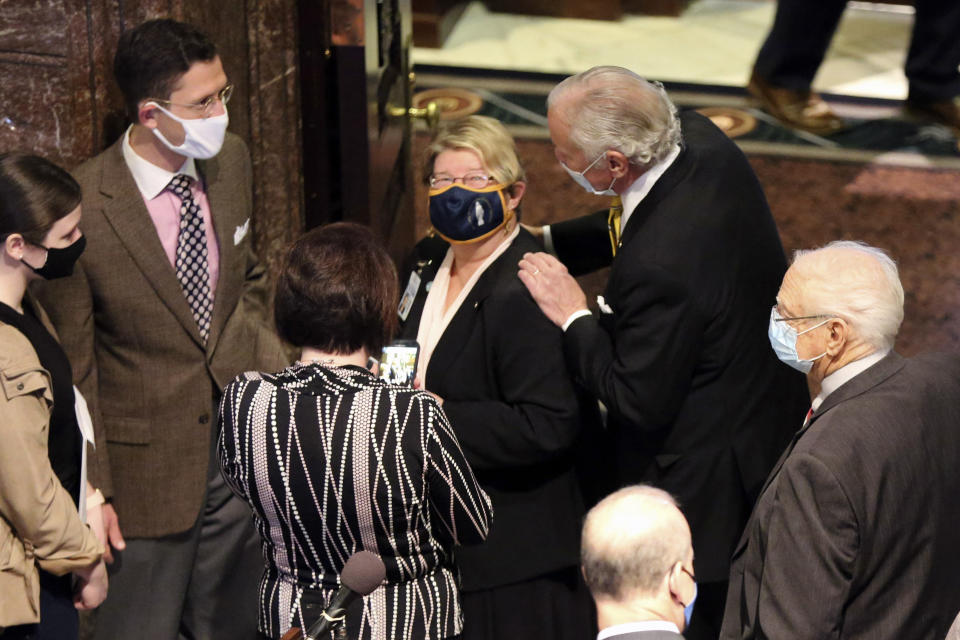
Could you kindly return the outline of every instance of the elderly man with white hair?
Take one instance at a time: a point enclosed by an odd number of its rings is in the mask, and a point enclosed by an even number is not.
[[[960,606],[960,557],[955,546],[960,519],[960,357],[941,353],[905,359],[891,350],[903,316],[904,295],[895,263],[882,250],[843,240],[812,251],[799,251],[784,279],[769,321],[770,342],[781,360],[806,373],[813,400],[809,417],[769,476],[734,556],[722,638],[863,639],[943,638]]]
[[[693,110],[679,114],[662,87],[619,67],[598,67],[561,81],[548,98],[548,123],[557,159],[577,182],[595,194],[617,194],[614,208],[551,226],[545,231],[559,259],[545,253],[525,254],[519,275],[545,315],[564,330],[565,359],[575,378],[608,409],[608,430],[592,439],[609,438],[606,457],[592,464],[591,475],[613,473],[600,495],[629,483],[648,482],[677,495],[691,524],[701,582],[698,606],[686,637],[715,640],[722,620],[730,557],[765,477],[803,418],[808,403],[803,377],[777,361],[764,338],[769,309],[787,265],[776,227],[759,184],[743,153],[711,121]],[[609,279],[596,316],[589,311],[585,295],[564,265],[577,274],[610,264]]]
[[[613,493],[590,510],[584,522],[581,547],[581,567],[586,582],[596,603],[599,628],[598,640],[668,640],[680,638],[697,595],[693,564],[694,554],[689,526],[672,496],[663,490],[647,485],[633,485]]]

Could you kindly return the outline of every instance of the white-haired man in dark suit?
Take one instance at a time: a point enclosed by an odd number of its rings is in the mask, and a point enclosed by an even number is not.
[[[960,360],[956,354],[932,354],[906,359],[892,350],[903,316],[904,293],[894,261],[880,249],[842,240],[813,251],[799,251],[782,284],[768,326],[771,343],[781,360],[806,373],[813,400],[810,414],[767,480],[733,558],[722,638],[813,638],[943,638],[960,606],[960,556],[956,552],[956,524],[960,519]]]

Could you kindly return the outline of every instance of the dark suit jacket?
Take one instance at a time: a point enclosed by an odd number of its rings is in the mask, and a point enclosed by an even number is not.
[[[771,474],[736,551],[731,574],[722,638],[863,638],[943,638],[960,606],[960,555],[957,551],[957,529],[960,513],[960,356],[930,355],[907,360],[893,353],[828,395],[785,458]]]
[[[425,388],[444,398],[443,408],[481,485],[493,502],[495,516],[487,542],[480,546],[457,549],[457,560],[462,569],[464,589],[474,590],[512,583],[578,564],[580,519],[584,510],[574,471],[573,450],[580,428],[579,396],[569,377],[563,359],[560,330],[544,317],[517,276],[517,264],[525,252],[538,250],[536,242],[523,229],[509,248],[484,272],[448,326],[435,349],[426,372]],[[423,263],[421,287],[401,332],[404,338],[415,339],[426,296],[426,283],[431,282],[445,255],[448,244],[436,238],[427,238],[416,246],[413,261]]]
[[[564,334],[565,357],[576,379],[608,407],[617,485],[648,481],[676,495],[692,529],[697,577],[704,582],[726,580],[730,556],[761,485],[788,440],[801,423],[809,401],[803,377],[777,360],[767,340],[768,320],[786,265],[775,225],[756,177],[740,150],[706,118],[694,112],[682,114],[683,147],[681,153],[631,215],[622,233],[622,244],[613,263],[603,297],[614,313],[577,319]],[[596,267],[611,259],[604,212],[550,227],[558,255],[574,272]]]
[[[95,424],[97,449],[90,454],[90,481],[113,499],[126,537],[156,537],[186,530],[194,524],[204,499],[210,456],[213,400],[226,383],[243,370],[279,369],[287,358],[267,319],[268,287],[265,270],[252,253],[250,232],[241,238],[237,230],[252,217],[250,161],[243,141],[228,133],[222,150],[213,160],[197,161],[209,201],[220,248],[220,268],[209,339],[205,347],[174,271],[167,259],[141,195],[122,157],[122,138],[73,172],[83,190],[81,226],[89,243],[71,277],[43,283],[36,291],[49,313],[73,366],[75,382],[88,401]]]

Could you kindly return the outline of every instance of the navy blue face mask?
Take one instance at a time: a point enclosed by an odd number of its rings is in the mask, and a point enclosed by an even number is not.
[[[455,184],[439,189],[429,191],[429,207],[431,223],[439,235],[450,243],[459,244],[476,242],[486,239],[506,224],[514,214],[507,207],[502,185],[493,185],[480,189],[476,189]]]

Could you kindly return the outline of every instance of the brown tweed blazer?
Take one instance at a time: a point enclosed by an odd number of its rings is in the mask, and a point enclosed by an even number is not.
[[[90,455],[90,481],[112,499],[126,537],[157,537],[187,530],[196,520],[204,498],[210,458],[213,401],[228,381],[245,370],[276,370],[290,362],[268,319],[269,288],[265,271],[251,250],[251,166],[244,142],[228,132],[222,151],[214,159],[197,162],[208,196],[220,251],[220,268],[209,340],[204,347],[174,270],[167,259],[141,195],[122,157],[122,138],[73,172],[83,189],[81,227],[88,239],[87,247],[71,277],[43,283],[36,291],[49,313],[73,366],[75,382],[87,399],[95,422],[97,450]]]

